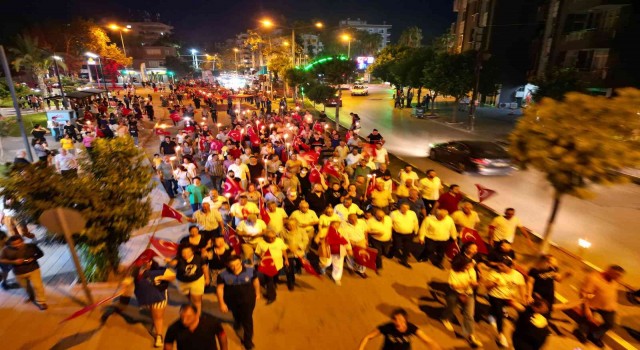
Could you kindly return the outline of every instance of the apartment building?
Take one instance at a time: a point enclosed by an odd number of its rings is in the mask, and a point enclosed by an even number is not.
[[[384,48],[391,43],[391,33],[392,25],[384,23],[382,24],[371,24],[364,20],[358,19],[353,20],[349,18],[345,20],[339,20],[339,28],[353,28],[357,30],[365,31],[371,33],[376,33],[380,35],[382,39],[379,46],[378,51]]]

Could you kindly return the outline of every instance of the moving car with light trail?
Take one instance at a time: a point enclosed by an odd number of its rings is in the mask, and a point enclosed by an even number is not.
[[[447,165],[462,173],[469,172],[475,172],[482,175],[509,175],[514,169],[509,155],[505,149],[496,143],[485,141],[453,141],[449,142],[436,144],[431,147],[429,154],[430,159]]]

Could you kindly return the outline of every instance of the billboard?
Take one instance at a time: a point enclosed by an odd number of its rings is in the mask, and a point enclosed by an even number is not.
[[[372,56],[357,56],[356,59],[357,69],[362,70],[364,70],[368,68],[374,61],[374,57]]]

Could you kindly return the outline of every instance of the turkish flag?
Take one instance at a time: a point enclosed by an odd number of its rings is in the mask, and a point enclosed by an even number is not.
[[[270,217],[265,205],[264,204],[262,199],[261,198],[259,203],[260,205],[260,215],[261,219],[266,223],[264,224],[269,224],[270,220]]]
[[[339,179],[341,178],[341,177],[338,171],[334,166],[328,159],[324,164],[321,170],[322,170],[323,173],[331,175]]]
[[[242,134],[239,130],[235,129],[232,130],[226,135],[230,138],[235,142],[240,142],[242,138]]]
[[[150,240],[151,245],[158,250],[159,253],[166,257],[172,257],[178,254],[178,244],[174,242],[162,239],[151,237]]]
[[[276,276],[278,273],[278,271],[276,267],[273,259],[269,249],[268,248],[266,252],[265,253],[261,258],[261,260],[257,270],[267,276],[272,277]]]
[[[260,138],[256,133],[253,127],[249,127],[247,133],[250,139],[251,144],[254,146],[259,146],[261,143]]]
[[[242,191],[241,187],[234,181],[228,178],[225,180],[223,194],[229,194],[230,196],[235,198],[235,196]]]
[[[303,152],[299,153],[299,157],[306,163],[308,167],[312,166],[317,163],[320,156],[319,154],[313,151],[306,151],[308,152]]]
[[[283,165],[284,164],[288,161],[289,158],[288,151],[285,147],[281,152],[280,157],[280,159]]]
[[[366,190],[366,196],[369,197],[376,187],[376,176],[374,175],[370,178],[369,179],[369,183]]]
[[[462,243],[473,242],[477,245],[478,249],[478,253],[483,254],[488,254],[489,252],[488,248],[483,240],[477,231],[469,228],[464,227],[460,233]]]
[[[179,114],[177,113],[172,113],[171,115],[170,113],[170,118],[172,121],[177,123],[181,121],[181,118]]]
[[[182,214],[176,210],[172,208],[166,204],[163,204],[162,212],[161,215],[162,217],[173,218],[177,220],[178,222],[182,223]]]
[[[358,264],[374,270],[377,271],[376,260],[378,252],[377,250],[373,248],[356,246],[352,246],[353,250],[354,257],[354,261]]]
[[[496,191],[487,188],[479,184],[475,184],[476,187],[478,191],[479,202],[481,203],[497,193]]]
[[[216,139],[210,143],[210,147],[211,151],[215,151],[219,153],[222,149],[224,145],[221,141]]]
[[[375,144],[368,144],[368,143],[363,145],[363,151],[367,153],[373,157],[376,157],[377,153]]]
[[[353,136],[351,131],[348,131],[345,136],[345,141],[348,142]]]
[[[233,248],[236,255],[240,255],[242,253],[241,246],[242,242],[241,238],[237,235],[236,231],[231,227],[227,225],[227,230],[225,230],[224,235],[225,240],[229,245],[232,249]]]
[[[316,122],[313,127],[314,132],[323,133],[324,131],[323,125],[320,123]]]
[[[318,171],[315,167],[310,171],[309,176],[309,181],[314,184],[319,183],[321,183],[321,174],[319,170]]]
[[[296,151],[299,152],[301,148],[305,150],[306,151],[310,151],[311,149],[311,147],[303,142],[302,141],[299,137],[296,137],[293,142],[293,146]]]
[[[170,136],[171,134],[170,132],[165,130],[161,128],[155,128],[155,134],[157,135],[166,136]]]
[[[125,107],[124,109],[123,107],[121,111],[123,116],[125,116],[129,115],[132,111],[132,110]]]
[[[445,251],[445,256],[450,260],[452,260],[458,253],[459,255],[460,249],[458,245],[457,242],[453,241],[454,242],[449,243]]]
[[[312,275],[316,277],[321,278],[321,276],[315,269],[308,260],[303,258],[299,258],[300,261],[305,271]]]
[[[345,238],[341,236],[337,230],[332,226],[329,226],[328,231],[326,238],[326,243],[330,245],[345,245],[348,243]]]
[[[150,261],[153,257],[157,256],[157,254],[154,250],[150,249],[147,249],[141,253],[133,262],[132,265],[137,266],[141,266]]]

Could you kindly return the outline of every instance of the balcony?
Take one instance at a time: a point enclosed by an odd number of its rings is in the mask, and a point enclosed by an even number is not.
[[[615,38],[616,32],[615,30],[609,30],[588,29],[584,30],[570,32],[561,37],[559,44],[564,50],[572,50],[592,48],[609,48],[611,44],[611,40]]]

